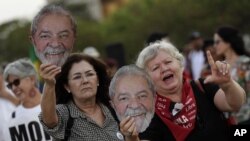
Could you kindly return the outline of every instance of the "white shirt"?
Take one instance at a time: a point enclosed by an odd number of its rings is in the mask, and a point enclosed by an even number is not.
[[[201,74],[201,72],[203,68],[205,61],[205,59],[204,54],[202,50],[198,51],[195,51],[195,50],[191,52],[190,51],[189,58],[191,62],[192,75],[194,80],[196,80],[200,78]]]
[[[6,126],[11,117],[12,112],[15,110],[16,106],[11,102],[10,101],[3,98],[0,98],[0,141],[8,141],[4,139],[4,131],[6,128]],[[12,94],[10,91],[10,90],[7,89],[7,91],[8,91]]]
[[[21,139],[27,141],[37,140],[46,141],[51,140],[53,139],[49,136],[46,136],[42,126],[39,120],[38,116],[41,111],[41,107],[40,104],[32,108],[26,108],[21,105],[18,106],[15,111],[15,117],[10,120],[9,121],[7,131],[5,134],[6,135],[6,139],[11,140],[11,136],[13,138],[15,138],[15,140],[19,140],[18,137],[19,137],[23,138]]]

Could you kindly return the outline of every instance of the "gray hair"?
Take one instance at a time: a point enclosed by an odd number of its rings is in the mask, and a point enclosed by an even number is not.
[[[7,81],[7,80],[9,76],[10,75],[14,75],[20,78],[22,78],[30,76],[35,76],[36,80],[36,86],[38,86],[38,76],[35,68],[30,59],[26,58],[22,58],[20,59],[19,59],[13,62],[8,64],[4,70],[3,76],[5,81]]]
[[[164,41],[158,41],[160,42],[155,42],[147,46],[140,52],[136,61],[136,65],[141,68],[146,69],[146,66],[148,62],[156,57],[159,51],[165,51],[166,53],[180,61],[180,63],[184,68],[184,57],[175,46],[168,42]]]
[[[119,79],[120,78],[126,76],[140,76],[144,78],[146,80],[149,87],[149,88],[153,94],[154,96],[155,92],[155,88],[153,83],[149,75],[144,70],[140,68],[135,65],[127,65],[122,67],[121,67],[115,74],[112,79],[109,87],[109,96],[112,98],[115,94],[115,89],[117,82]]]
[[[42,8],[34,18],[31,25],[31,36],[32,36],[36,33],[38,25],[42,18],[48,15],[54,15],[52,14],[59,15],[60,15],[68,17],[71,22],[72,26],[72,29],[74,33],[74,36],[76,36],[76,29],[77,27],[76,22],[70,12],[65,9],[62,7],[58,5],[55,5],[51,4],[53,5],[48,5]]]

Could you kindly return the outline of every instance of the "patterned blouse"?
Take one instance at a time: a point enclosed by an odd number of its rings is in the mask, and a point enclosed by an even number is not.
[[[231,74],[234,80],[236,80],[242,87],[246,92],[247,97],[247,101],[241,108],[239,112],[235,113],[234,113],[238,122],[242,122],[246,120],[250,119],[250,58],[246,56],[239,56],[238,60],[236,61],[235,65],[233,65],[231,70]]]
[[[119,131],[119,126],[117,122],[114,118],[111,113],[107,107],[101,104],[100,106],[105,116],[105,120],[103,126],[101,127],[94,121],[83,113],[79,111],[79,110],[73,102],[71,102],[66,106],[68,106],[70,113],[70,114],[74,121],[71,129],[71,133],[69,138],[67,139],[70,141],[124,141],[124,139],[122,135]],[[64,138],[65,130],[67,122],[69,118],[69,113],[67,107],[63,104],[58,104],[56,110],[57,108],[57,112],[59,119],[59,121],[57,126],[53,128],[48,128],[43,122],[40,113],[39,118],[43,126],[45,131],[55,139],[53,140],[59,140]]]

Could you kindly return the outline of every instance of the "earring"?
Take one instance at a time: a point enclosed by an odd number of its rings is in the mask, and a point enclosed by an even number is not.
[[[70,93],[70,90],[67,90],[68,93]]]
[[[97,85],[98,88],[99,84],[99,82]]]

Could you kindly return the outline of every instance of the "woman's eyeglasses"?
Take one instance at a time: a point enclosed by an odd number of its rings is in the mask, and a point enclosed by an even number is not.
[[[7,87],[10,89],[12,89],[13,85],[17,86],[15,87],[19,86],[20,82],[20,79],[16,79],[12,82],[7,84]]]
[[[214,43],[216,45],[217,45],[222,41],[220,40],[215,40]]]

